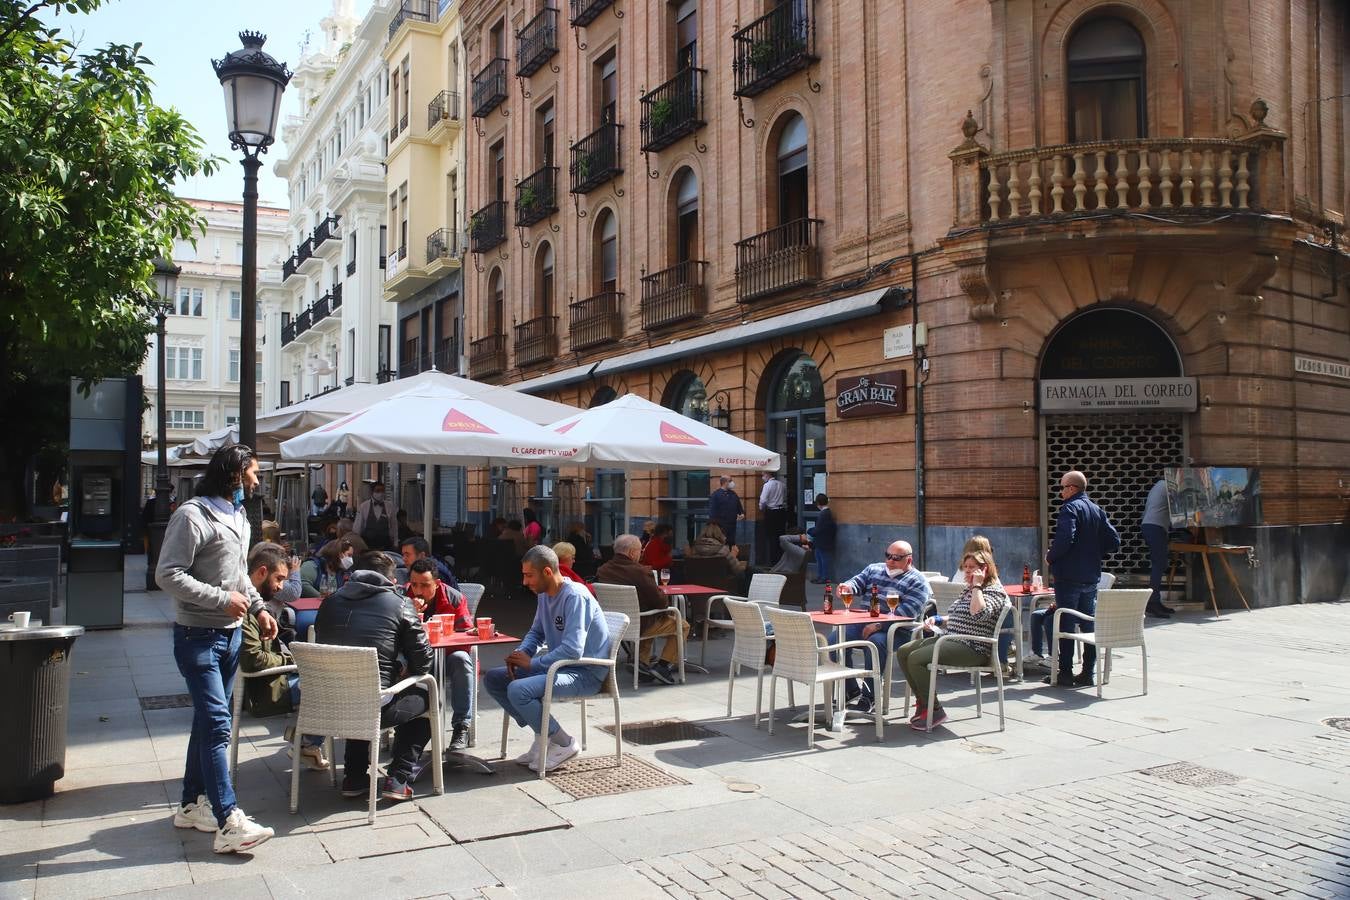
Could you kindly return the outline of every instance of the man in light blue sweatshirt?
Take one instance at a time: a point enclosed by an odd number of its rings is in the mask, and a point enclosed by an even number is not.
[[[538,772],[540,744],[548,741],[545,770],[553,768],[580,752],[579,744],[551,716],[544,731],[542,698],[546,690],[549,666],[562,660],[608,660],[611,640],[604,615],[595,599],[559,574],[559,562],[553,550],[543,545],[529,548],[521,563],[523,584],[539,596],[534,622],[518,648],[506,657],[506,666],[489,670],[484,676],[484,688],[517,723],[535,730],[536,739],[530,750],[515,761]],[[608,672],[604,667],[580,664],[560,667],[553,680],[553,697],[580,697],[598,693]],[[549,649],[537,653],[544,644]]]

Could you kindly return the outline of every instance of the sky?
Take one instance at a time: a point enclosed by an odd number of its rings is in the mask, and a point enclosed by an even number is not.
[[[50,14],[45,18],[86,51],[111,43],[142,44],[142,54],[154,62],[149,71],[155,82],[154,99],[161,106],[177,108],[203,138],[205,153],[225,159],[214,177],[199,176],[179,185],[176,191],[182,197],[232,201],[241,201],[243,176],[239,153],[229,147],[222,90],[210,62],[241,46],[237,32],[252,29],[267,34],[266,52],[294,69],[307,30],[315,47],[323,46],[317,23],[332,10],[332,0],[230,0],[220,3],[184,3],[179,0],[110,0],[91,15]],[[259,177],[260,203],[283,207],[288,203],[287,183],[272,172],[276,161],[287,156],[279,133],[275,144],[267,150]],[[280,119],[300,111],[295,95],[284,95]],[[358,17],[370,6],[368,0],[357,0]]]

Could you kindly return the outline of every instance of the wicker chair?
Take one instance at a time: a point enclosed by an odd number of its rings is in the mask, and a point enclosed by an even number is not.
[[[547,723],[551,715],[551,707],[554,702],[575,701],[581,704],[581,747],[586,750],[587,739],[586,696],[553,699],[553,685],[556,674],[560,668],[581,665],[603,666],[609,670],[598,694],[612,696],[614,711],[614,731],[616,746],[615,766],[622,766],[622,724],[618,683],[616,678],[618,649],[621,641],[613,636],[625,633],[629,625],[629,617],[622,613],[607,611],[604,614],[611,640],[609,657],[605,659],[584,657],[579,659],[559,660],[551,664],[546,674],[547,679],[545,692],[542,702],[542,722]],[[505,759],[511,716],[504,711],[502,732],[501,755]],[[547,748],[547,741],[539,742],[538,772],[540,779],[544,779]]]
[[[1110,656],[1113,649],[1138,647],[1141,651],[1142,665],[1143,695],[1147,695],[1147,652],[1144,640],[1144,611],[1151,592],[1146,589],[1131,590],[1099,590],[1095,616],[1089,616],[1075,610],[1059,608],[1054,613],[1052,640],[1052,672],[1058,672],[1059,640],[1064,639],[1095,646],[1100,650],[1096,662],[1096,694],[1102,698],[1102,685],[1110,678]],[[1094,623],[1094,632],[1061,633],[1060,623],[1064,614]]]
[[[757,573],[752,575],[748,590],[748,600],[753,603],[772,605],[779,605],[787,577],[781,574]],[[706,654],[710,627],[731,630],[736,626],[731,619],[714,619],[712,615],[713,604],[717,601],[725,601],[730,595],[716,595],[710,598],[702,630],[700,661],[699,666],[706,669]]]
[[[775,631],[776,656],[770,679],[769,724],[768,732],[772,735],[776,705],[776,683],[779,677],[808,685],[808,747],[814,747],[815,721],[815,695],[817,686],[853,677],[871,677],[875,690],[879,690],[880,672],[874,643],[864,640],[827,644],[820,638],[808,613],[784,610],[776,607],[762,607]],[[829,659],[828,651],[862,648],[871,663],[866,669],[848,667]],[[882,741],[884,724],[881,710],[878,706],[873,713],[877,740]],[[833,717],[833,700],[831,687],[826,687],[824,696],[827,721]]]
[[[485,585],[477,583],[466,582],[460,584],[460,591],[464,596],[469,608],[469,614],[471,618],[476,616],[476,613],[486,590]]]
[[[685,683],[685,629],[683,616],[678,608],[673,604],[665,609],[641,611],[636,588],[630,585],[598,583],[593,584],[596,598],[602,610],[625,614],[628,624],[621,636],[610,633],[616,645],[622,642],[633,642],[633,686],[635,691],[639,685],[639,668],[642,661],[639,654],[641,621],[644,617],[673,616],[676,621],[675,637],[678,647],[680,682]]]
[[[944,634],[938,638],[933,650],[932,662],[928,667],[930,671],[929,696],[935,698],[938,670],[970,672],[974,683],[977,717],[982,717],[982,675],[986,673],[994,675],[996,683],[999,712],[999,731],[1005,730],[1004,702],[1004,687],[1002,664],[998,657],[997,647],[1000,633],[1012,607],[1011,603],[1005,604],[996,622],[992,637]],[[948,642],[958,640],[990,645],[989,660],[982,666],[954,666],[949,663],[944,665],[940,661],[941,648]],[[908,718],[911,692],[907,679],[903,715]],[[926,732],[932,732],[931,714],[926,723]]]
[[[755,727],[758,728],[762,710],[763,673],[768,666],[765,662],[767,647],[775,638],[765,632],[764,607],[775,605],[767,600],[757,602],[721,595],[734,623],[735,639],[729,664],[727,716],[732,716],[732,700],[735,678],[742,666],[753,669],[757,673]],[[788,681],[789,706],[795,706],[793,683]]]
[[[377,650],[371,647],[352,647],[297,642],[292,649],[304,688],[304,700],[298,713],[292,750],[293,758],[298,760],[302,735],[317,734],[326,737],[330,752],[333,737],[370,741],[369,800],[368,822],[373,825],[375,820],[378,780],[375,776],[378,758],[382,701],[416,684],[424,687],[428,695],[428,709],[425,715],[431,722],[431,752],[435,794],[443,794],[442,749],[443,733],[437,682],[431,674],[407,678],[385,689],[381,689]],[[299,765],[292,765],[290,812],[298,813]],[[338,780],[335,761],[330,769],[333,785]]]
[[[245,691],[243,684],[237,684],[232,692],[232,715],[230,745],[230,767],[229,771],[231,782],[235,782],[237,771],[238,741],[240,722]],[[249,673],[240,669],[238,673],[241,679],[269,678],[277,675],[293,673],[297,671],[296,665],[283,665]],[[331,746],[327,754],[331,759]]]

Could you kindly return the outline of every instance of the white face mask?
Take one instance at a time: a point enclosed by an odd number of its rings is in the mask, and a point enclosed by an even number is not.
[[[734,490],[735,486],[735,482],[730,480],[727,484],[727,488],[730,490]]]
[[[350,570],[355,562],[352,556],[343,556],[340,560],[340,567],[344,570]]]

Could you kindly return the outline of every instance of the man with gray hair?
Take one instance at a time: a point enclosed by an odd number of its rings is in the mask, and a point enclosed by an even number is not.
[[[538,595],[535,620],[518,648],[506,657],[505,666],[488,670],[483,679],[486,690],[519,725],[531,727],[536,733],[535,743],[515,761],[537,771],[540,746],[546,740],[549,745],[544,767],[550,770],[581,751],[576,739],[563,730],[553,717],[544,723],[542,701],[548,683],[548,668],[557,661],[609,657],[611,639],[603,612],[594,598],[560,575],[558,557],[551,548],[541,545],[529,548],[521,562],[522,583]],[[577,697],[597,694],[604,682],[608,670],[592,665],[571,665],[557,670],[551,691],[554,697]],[[536,652],[546,643],[549,649],[536,657]]]
[[[627,585],[636,588],[641,612],[670,609],[670,600],[655,583],[651,569],[639,561],[642,549],[640,539],[634,534],[621,534],[614,539],[613,558],[599,567],[596,577],[596,583]],[[676,637],[678,616],[673,612],[667,615],[643,617],[641,627],[641,640],[639,644],[639,673],[665,684],[674,684],[678,677],[679,643]],[[660,661],[653,660],[654,639],[658,637],[666,637]],[[689,636],[689,625],[685,623],[685,638]]]
[[[1119,534],[1102,509],[1089,499],[1086,492],[1087,480],[1082,471],[1072,470],[1061,476],[1059,490],[1062,502],[1056,520],[1055,536],[1045,558],[1054,577],[1055,607],[1061,610],[1075,610],[1087,616],[1094,616],[1103,559],[1120,548]],[[1074,641],[1062,638],[1059,645],[1058,672],[1045,678],[1043,682],[1061,687],[1091,686],[1094,682],[1095,647],[1090,643],[1083,646],[1083,667],[1077,676],[1073,675]],[[1068,634],[1076,630],[1093,631],[1093,624],[1071,615],[1060,617],[1061,628]]]

